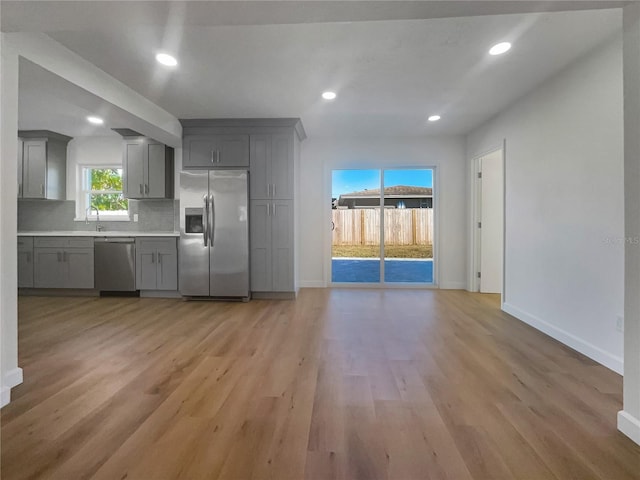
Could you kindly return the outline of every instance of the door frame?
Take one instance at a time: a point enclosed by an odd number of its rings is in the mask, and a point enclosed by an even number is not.
[[[324,210],[330,226],[332,191],[332,171],[337,170],[380,170],[381,190],[384,186],[384,170],[432,170],[433,220],[433,283],[395,282],[384,282],[384,244],[381,245],[381,281],[373,283],[341,282],[332,282],[332,232],[331,228],[326,229],[325,240],[325,264],[327,275],[324,282],[328,287],[347,288],[402,289],[439,289],[439,263],[438,259],[439,247],[439,187],[439,169],[436,165],[390,166],[381,167],[373,166],[360,166],[335,168],[326,164],[325,168],[326,190]],[[382,220],[380,232],[382,242],[384,238],[384,223]]]
[[[502,188],[503,192],[502,205],[503,228],[502,235],[503,239],[502,260],[501,305],[505,304],[506,298],[506,192],[506,139],[504,139],[501,145],[490,148],[471,158],[470,205],[470,247],[468,290],[472,292],[480,292],[480,281],[476,273],[480,271],[481,253],[481,240],[480,229],[478,225],[482,218],[481,205],[481,190],[479,180],[479,174],[481,170],[481,159],[491,154],[502,151],[502,163],[503,179]]]

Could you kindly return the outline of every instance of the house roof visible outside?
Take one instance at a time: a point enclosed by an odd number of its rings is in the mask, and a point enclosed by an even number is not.
[[[392,197],[415,198],[423,197],[428,198],[432,197],[433,193],[431,187],[423,187],[398,185],[398,186],[384,187],[384,196],[388,198]],[[340,195],[340,199],[351,198],[380,198],[380,188],[376,189],[365,189],[367,190],[353,192]]]

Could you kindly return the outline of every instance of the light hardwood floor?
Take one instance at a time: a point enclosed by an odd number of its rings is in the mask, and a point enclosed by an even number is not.
[[[14,390],[12,403],[1,411],[1,470],[3,480],[47,478],[70,480],[90,478],[107,480],[162,479],[432,479],[623,480],[640,478],[640,448],[615,430],[616,413],[621,407],[622,378],[498,310],[497,297],[456,291],[354,290],[306,289],[295,302],[255,300],[247,304],[148,299],[20,297],[19,302],[19,347],[25,382]]]

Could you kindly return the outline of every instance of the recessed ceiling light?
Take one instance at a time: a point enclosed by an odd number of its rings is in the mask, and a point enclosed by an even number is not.
[[[326,100],[332,100],[336,98],[336,93],[332,91],[326,91],[322,93],[322,98]]]
[[[87,119],[87,121],[93,124],[98,125],[102,125],[104,122],[105,121],[101,118],[96,116],[88,116]]]
[[[428,121],[433,122],[440,120],[442,118],[438,115],[433,115],[428,117]]]
[[[177,62],[176,58],[168,54],[164,53],[158,53],[156,56],[156,60],[161,64],[167,66],[172,67],[176,66],[178,62]]]
[[[510,50],[511,48],[511,43],[507,42],[502,42],[495,45],[489,50],[489,54],[492,55],[498,55],[503,54]]]

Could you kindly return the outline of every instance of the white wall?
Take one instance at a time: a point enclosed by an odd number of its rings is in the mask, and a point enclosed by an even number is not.
[[[623,314],[624,260],[622,58],[622,42],[618,38],[575,63],[467,137],[467,158],[471,159],[506,139],[506,174],[505,310],[618,372],[622,372],[623,334],[616,330],[616,317]]]
[[[634,3],[624,7],[624,50],[623,54],[624,72],[624,124],[625,134],[624,138],[625,212],[625,234],[627,238],[634,239],[640,238],[640,63],[640,4]],[[624,409],[618,413],[618,429],[640,445],[640,295],[640,243],[628,242],[625,251],[625,330],[624,355]]]
[[[0,34],[0,48],[1,52],[0,69],[1,86],[0,97],[3,106],[0,110],[0,184],[0,257],[0,338],[2,344],[0,360],[0,406],[5,405],[10,400],[10,388],[22,382],[22,370],[18,367],[17,336],[17,201],[17,159],[18,101],[18,58],[15,51],[5,42],[5,34]]]
[[[324,286],[329,282],[328,259],[330,254],[331,198],[331,170],[336,169],[379,168],[399,166],[406,167],[436,167],[437,202],[436,206],[438,245],[437,259],[438,281],[441,288],[466,288],[466,194],[465,145],[462,137],[442,137],[438,138],[345,138],[341,139],[309,138],[302,143],[302,158],[300,172],[300,218],[301,240],[300,265],[300,287]]]

